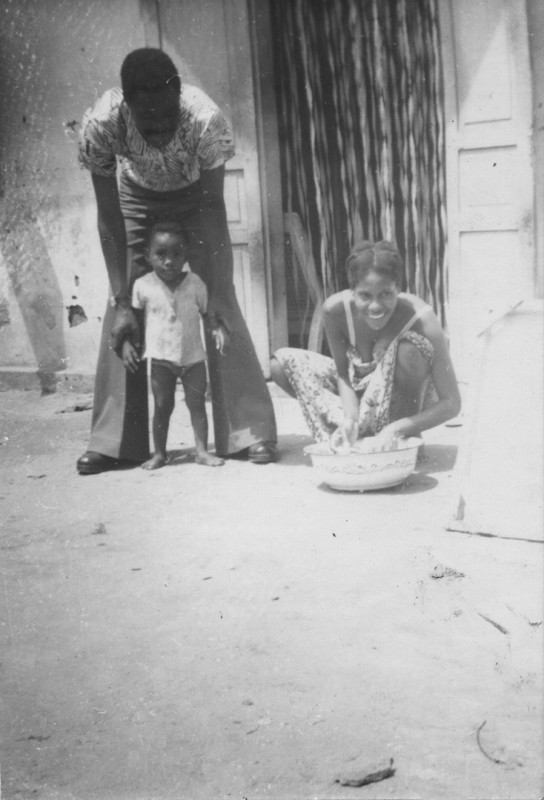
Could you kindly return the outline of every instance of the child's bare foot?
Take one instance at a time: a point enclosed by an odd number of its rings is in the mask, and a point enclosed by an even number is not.
[[[215,467],[224,465],[224,460],[218,457],[213,455],[206,451],[196,452],[195,461],[197,463],[203,465]]]
[[[154,454],[152,458],[142,464],[140,468],[147,470],[154,470],[160,468],[164,466],[166,462],[166,457],[159,454]]]

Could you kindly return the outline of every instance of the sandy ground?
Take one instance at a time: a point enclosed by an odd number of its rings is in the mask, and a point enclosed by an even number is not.
[[[171,465],[150,475],[137,468],[82,478],[75,473],[75,461],[86,445],[91,412],[72,410],[90,397],[10,391],[0,394],[3,428],[0,440],[1,498],[1,718],[3,798],[159,800],[382,798],[445,800],[488,798],[535,800],[544,796],[542,760],[542,544],[518,539],[480,537],[445,530],[456,500],[452,472],[461,428],[441,427],[425,435],[426,455],[403,487],[365,494],[336,493],[318,485],[301,447],[309,441],[295,402],[279,395],[276,399],[282,461],[265,467],[232,460],[219,470],[199,467],[183,455],[193,440],[184,407],[178,403],[169,444],[179,455]],[[347,769],[394,758],[394,777],[362,788],[342,787],[334,778]]]

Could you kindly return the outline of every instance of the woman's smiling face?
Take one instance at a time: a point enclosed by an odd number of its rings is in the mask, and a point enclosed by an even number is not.
[[[370,271],[352,289],[356,308],[362,312],[369,326],[374,330],[379,330],[383,329],[391,317],[397,305],[399,289],[395,281],[376,272]]]

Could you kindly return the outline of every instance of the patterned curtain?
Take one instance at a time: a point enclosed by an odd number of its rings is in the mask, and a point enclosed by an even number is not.
[[[311,242],[314,257],[326,295],[345,287],[344,263],[356,239],[392,239],[397,243],[405,264],[403,288],[430,302],[444,323],[446,244],[443,107],[437,0],[273,0],[274,40],[282,160],[283,210],[298,213]]]

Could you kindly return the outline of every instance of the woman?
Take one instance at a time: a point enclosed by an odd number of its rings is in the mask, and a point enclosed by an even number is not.
[[[289,348],[277,350],[272,361],[272,377],[283,389],[298,399],[311,432],[317,441],[330,441],[334,449],[345,448],[361,437],[376,436],[376,447],[385,450],[394,448],[399,437],[418,436],[421,431],[434,427],[457,415],[460,410],[461,400],[444,332],[432,309],[416,296],[400,292],[402,263],[395,245],[385,241],[374,243],[366,241],[356,244],[347,261],[348,290],[336,294],[327,299],[323,306],[324,326],[333,359],[311,352]]]
[[[226,456],[247,451],[250,461],[264,464],[277,458],[275,418],[271,399],[234,291],[232,255],[223,196],[224,164],[233,154],[230,127],[215,104],[198,88],[182,84],[173,63],[163,51],[147,47],[127,54],[121,69],[121,89],[108,90],[84,116],[80,137],[80,163],[91,172],[98,212],[98,228],[112,294],[104,321],[96,378],[90,449],[78,460],[77,470],[84,475],[112,469],[121,460],[140,462],[149,457],[146,374],[143,364],[136,374],[126,372],[121,361],[111,349],[118,350],[126,333],[138,335],[138,324],[129,304],[133,281],[149,270],[144,253],[147,230],[152,222],[169,220],[180,223],[189,241],[189,265],[206,283],[210,294],[209,315],[222,322],[230,334],[230,344],[224,354],[218,354],[210,340],[207,346],[217,453]]]

